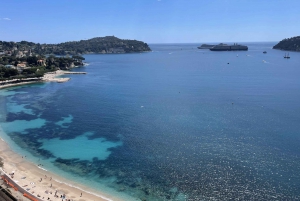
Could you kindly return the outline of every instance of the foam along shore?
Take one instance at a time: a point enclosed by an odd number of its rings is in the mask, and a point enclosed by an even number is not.
[[[110,195],[106,195],[102,192],[96,191],[85,186],[67,180],[42,168],[39,166],[28,161],[25,156],[21,156],[15,153],[1,137],[0,140],[0,156],[4,163],[3,168],[0,168],[0,185],[3,187],[8,188],[11,193],[16,199],[24,200],[53,200],[51,201],[59,200],[70,201],[68,200],[77,201],[120,201],[120,199],[115,198]],[[2,132],[0,126],[0,132]]]
[[[86,72],[71,72],[67,71],[57,70],[58,71],[47,73],[46,72],[42,78],[29,78],[17,79],[2,81],[0,81],[0,89],[9,87],[23,85],[35,83],[40,82],[56,82],[60,83],[69,81],[71,79],[69,78],[60,78],[59,76],[66,74],[86,74]]]

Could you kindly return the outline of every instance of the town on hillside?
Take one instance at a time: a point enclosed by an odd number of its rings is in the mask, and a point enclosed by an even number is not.
[[[67,70],[76,66],[82,66],[84,58],[79,55],[92,53],[105,54],[128,53],[146,52],[151,50],[148,45],[148,44],[141,41],[120,39],[114,36],[107,36],[105,37],[98,37],[86,40],[74,41],[56,44],[42,44],[25,41],[17,42],[12,42],[0,41],[0,79],[4,80],[7,79],[41,77],[46,72],[58,70]]]
[[[56,56],[52,54],[48,55],[39,54],[37,50],[39,46],[29,42],[23,41],[18,43],[14,42],[6,42],[0,41],[0,80],[19,79],[25,78],[42,77],[45,73],[54,71],[59,70],[67,70],[77,66],[82,66],[85,59],[84,57],[78,55],[68,56],[60,57],[62,56]]]

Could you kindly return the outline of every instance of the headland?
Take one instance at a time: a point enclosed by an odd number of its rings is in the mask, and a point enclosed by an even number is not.
[[[114,36],[107,36],[103,37],[97,37],[85,40],[67,42],[55,44],[43,44],[30,42],[26,41],[16,42],[12,42],[0,41],[0,54],[15,54],[19,56],[28,55],[34,53],[41,55],[71,55],[77,55],[93,53],[103,54],[126,53],[146,52],[151,50],[147,43],[141,42],[143,41],[124,39],[120,39]],[[13,49],[10,47],[14,47]]]
[[[274,47],[273,45],[273,49],[283,50],[288,51],[294,51],[299,52],[300,50],[300,36],[295,36],[297,37],[286,38],[282,40],[277,44]]]

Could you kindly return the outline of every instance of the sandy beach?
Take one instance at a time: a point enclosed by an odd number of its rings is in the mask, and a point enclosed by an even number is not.
[[[11,179],[26,191],[42,200],[62,200],[66,201],[70,200],[75,201],[119,201],[120,199],[115,198],[110,195],[106,195],[97,189],[95,190],[66,179],[50,172],[42,168],[39,164],[35,164],[27,160],[26,156],[22,156],[14,152],[5,141],[4,139],[0,137],[0,155],[5,165],[0,170],[1,175],[5,175]],[[56,77],[65,74],[75,74],[64,71],[55,71],[57,72],[45,74],[42,80],[46,82],[50,81],[55,82],[66,82],[71,78],[58,78]],[[12,187],[8,186],[9,189],[13,196],[19,200],[31,200],[23,196],[19,191],[15,191]],[[32,83],[35,82],[24,83],[19,83],[2,86],[0,88],[2,88]],[[3,180],[0,180],[0,186],[8,187]],[[0,125],[0,136],[4,134]],[[85,74],[84,72],[79,74]]]
[[[3,159],[4,165],[2,169],[0,169],[1,174],[5,173],[7,175],[15,182],[25,190],[35,196],[43,200],[62,200],[61,196],[65,197],[64,201],[68,200],[77,201],[113,201],[111,200],[118,201],[120,200],[108,195],[106,195],[100,191],[96,191],[88,188],[72,181],[67,180],[62,177],[45,170],[43,168],[39,168],[38,164],[34,164],[28,161],[25,156],[22,156],[14,152],[2,138],[0,138],[0,157]],[[30,200],[23,196],[20,192],[14,190],[13,188],[9,187],[10,191],[14,197],[23,200]],[[0,180],[0,184],[5,185],[5,182]],[[0,127],[0,132],[3,132],[1,128]]]

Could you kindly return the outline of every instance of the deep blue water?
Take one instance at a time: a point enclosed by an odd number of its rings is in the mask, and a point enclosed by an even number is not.
[[[229,52],[214,52],[196,49],[198,44],[156,44],[150,46],[153,52],[138,54],[85,55],[86,61],[91,65],[73,70],[87,72],[87,75],[70,75],[71,81],[62,84],[56,83],[38,84],[0,90],[1,115],[1,125],[6,134],[19,146],[44,162],[46,168],[53,168],[70,173],[74,179],[84,179],[87,186],[97,182],[100,188],[114,189],[119,196],[126,194],[139,200],[227,200],[231,199],[248,200],[300,200],[300,61],[300,53],[290,52],[291,59],[283,59],[285,52],[271,49],[276,43],[244,43],[249,46],[249,51]]]

